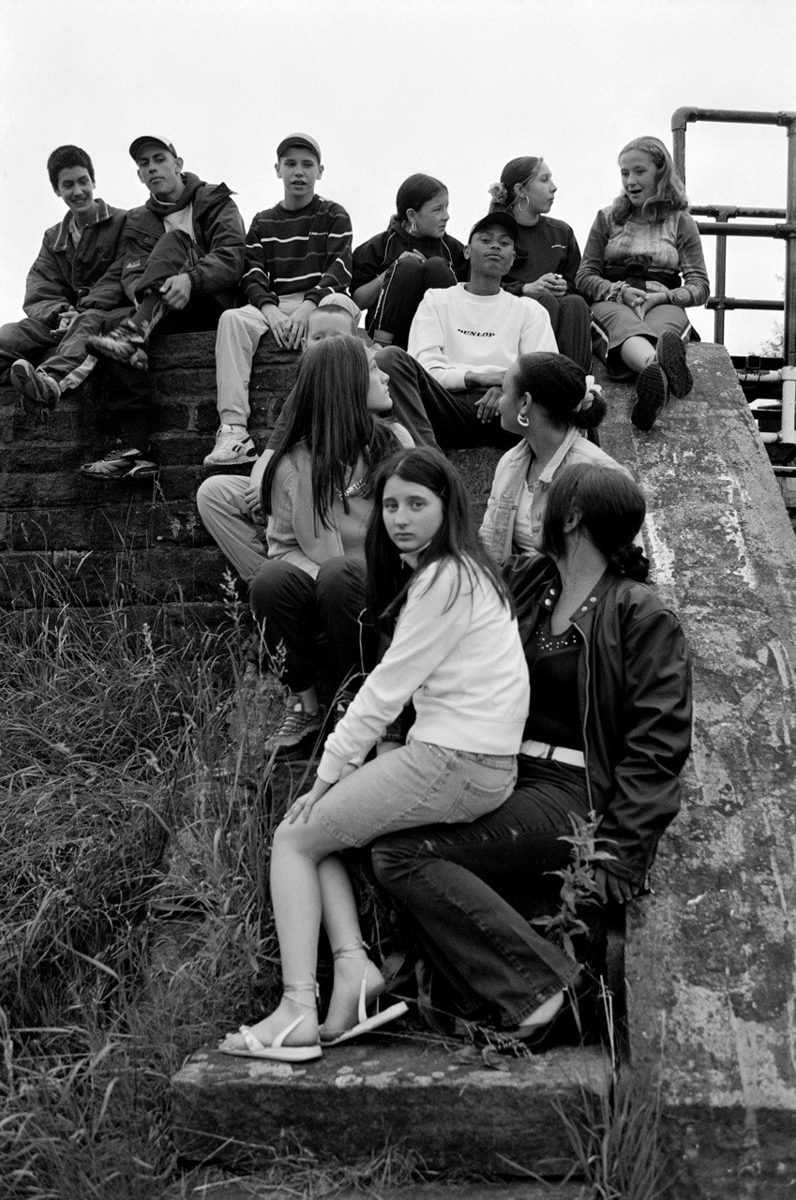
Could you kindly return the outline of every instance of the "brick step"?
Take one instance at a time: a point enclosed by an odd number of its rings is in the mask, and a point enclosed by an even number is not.
[[[103,456],[112,446],[111,436],[102,433],[104,409],[113,397],[99,375],[60,401],[44,425],[34,425],[24,416],[10,387],[0,391],[0,607],[41,606],[35,578],[45,564],[70,588],[79,580],[78,593],[88,605],[99,605],[118,594],[118,575],[133,576],[142,596],[165,597],[179,589],[188,606],[219,599],[219,585],[227,565],[198,518],[194,496],[203,479],[219,470],[204,467],[203,458],[212,447],[217,420],[213,333],[197,333],[165,338],[155,343],[150,359],[149,383],[152,405],[149,421],[152,453],[161,468],[154,479],[95,481],[79,475],[80,465]],[[262,450],[295,378],[298,354],[276,348],[270,338],[263,339],[255,357],[250,390],[251,409],[250,430],[258,448]],[[451,457],[464,475],[479,514],[485,505],[499,452],[489,449],[452,452]],[[233,468],[233,472],[245,474],[249,468]],[[137,433],[127,441],[141,442]]]
[[[301,1066],[231,1058],[208,1047],[195,1052],[173,1078],[171,1089],[176,1148],[182,1159],[205,1162],[211,1159],[233,1164],[244,1159],[250,1171],[273,1160],[273,1148],[285,1139],[316,1155],[321,1163],[354,1161],[379,1152],[388,1143],[398,1143],[419,1156],[429,1170],[460,1169],[496,1175],[533,1171],[544,1177],[563,1178],[572,1166],[572,1153],[563,1124],[552,1108],[555,1103],[574,1116],[580,1111],[581,1089],[604,1096],[610,1084],[610,1064],[600,1047],[563,1047],[538,1056],[499,1059],[500,1070],[489,1066],[473,1050],[439,1038],[374,1034],[368,1040],[327,1051],[322,1059]]]

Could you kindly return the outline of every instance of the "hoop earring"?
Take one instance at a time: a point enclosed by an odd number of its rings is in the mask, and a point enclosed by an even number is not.
[[[408,231],[411,235],[416,235],[418,231],[416,221],[414,217],[411,217],[409,222]]]
[[[526,194],[522,194],[516,201],[516,207],[522,211],[528,210],[529,206],[529,198]],[[524,200],[524,205],[522,203]]]
[[[528,417],[521,413],[518,413],[516,420],[518,425],[523,428],[528,428],[530,423]]]

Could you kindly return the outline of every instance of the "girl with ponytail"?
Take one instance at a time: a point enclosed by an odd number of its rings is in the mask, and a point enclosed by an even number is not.
[[[592,353],[589,306],[576,289],[575,280],[581,261],[581,253],[572,228],[563,221],[549,216],[557,191],[550,168],[542,157],[522,156],[510,160],[503,168],[499,181],[488,189],[492,198],[491,211],[507,211],[513,215],[518,225],[515,262],[501,284],[505,290],[520,297],[527,297],[540,303],[548,313],[559,350],[588,372],[591,367]]]
[[[558,471],[571,463],[592,462],[623,471],[627,470],[583,435],[599,426],[606,412],[606,404],[594,379],[564,355],[539,352],[521,356],[506,373],[499,408],[502,427],[523,439],[499,460],[480,535],[487,549],[501,563],[516,553],[532,556],[538,554],[547,493]]]
[[[595,900],[622,905],[645,891],[660,836],[679,809],[679,776],[690,750],[691,704],[689,656],[678,618],[645,582],[649,564],[635,541],[646,513],[643,492],[624,472],[583,461],[559,470],[548,492],[541,537],[543,557],[514,559],[505,572],[515,603],[530,677],[531,697],[519,758],[517,787],[501,808],[467,825],[436,827],[379,840],[371,851],[376,875],[454,996],[456,1015],[483,1021],[485,1012],[499,1029],[516,1038],[535,1039],[564,1007],[567,992],[578,984],[584,967],[522,918],[559,908],[551,874],[568,866],[573,821],[599,817],[598,836],[606,853],[593,866]]]

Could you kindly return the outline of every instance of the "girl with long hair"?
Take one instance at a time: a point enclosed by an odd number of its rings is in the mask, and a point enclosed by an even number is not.
[[[396,196],[396,211],[386,231],[371,238],[354,250],[351,291],[356,304],[368,310],[366,329],[377,345],[394,345],[406,350],[411,323],[419,303],[428,288],[447,288],[467,278],[467,264],[462,243],[445,232],[449,218],[447,188],[439,179],[418,172],[403,181]]]
[[[631,419],[640,430],[649,431],[670,396],[684,397],[694,385],[684,349],[694,332],[684,310],[705,303],[709,295],[709,283],[698,229],[688,210],[684,188],[665,145],[655,137],[640,137],[628,143],[618,156],[623,193],[598,213],[588,238],[575,284],[592,305],[592,329],[594,349],[614,378],[638,377]]]
[[[563,221],[549,216],[557,191],[550,169],[541,156],[522,156],[510,160],[503,168],[499,182],[489,188],[492,199],[491,211],[508,211],[515,217],[519,231],[514,264],[502,282],[503,288],[513,294],[537,300],[547,310],[560,352],[573,360],[588,374],[592,356],[589,306],[577,291],[575,280],[581,260],[580,250],[572,228]]]
[[[267,751],[294,746],[321,729],[325,720],[317,689],[318,635],[326,635],[332,691],[342,686],[352,692],[375,660],[377,635],[360,620],[365,601],[365,536],[373,505],[374,480],[379,465],[402,445],[413,444],[405,428],[382,419],[391,410],[390,396],[372,353],[354,336],[343,335],[308,344],[301,360],[289,416],[262,478],[262,506],[267,519],[268,556],[250,584],[250,601],[255,618],[262,624],[265,647],[272,662],[277,665],[289,694],[282,723],[266,744]]]
[[[506,372],[499,409],[502,428],[519,436],[519,443],[505,454],[498,463],[480,534],[490,553],[502,564],[513,554],[534,555],[540,553],[541,530],[547,493],[558,472],[572,463],[590,462],[626,470],[584,435],[600,426],[607,408],[595,380],[564,355],[538,352],[521,356]]]
[[[380,469],[375,486],[374,511],[368,534],[368,591],[380,620],[393,630],[391,644],[326,742],[313,786],[291,806],[275,833],[271,859],[271,895],[281,956],[284,995],[276,1010],[255,1025],[228,1035],[219,1048],[229,1054],[298,1062],[319,1057],[323,1046],[346,1041],[399,1016],[406,1008],[402,1003],[368,1017],[366,1008],[384,989],[383,975],[366,954],[350,881],[339,855],[345,848],[365,846],[382,834],[429,824],[467,822],[497,808],[513,790],[518,749],[528,700],[528,678],[513,611],[500,574],[479,543],[470,517],[464,484],[440,451],[428,447],[400,452]],[[321,921],[334,955],[334,985],[325,1023],[319,1028],[315,996],[315,973]],[[406,744],[363,764],[364,758],[411,699],[416,716]]]
[[[506,577],[514,598],[530,674],[531,696],[519,759],[517,788],[502,807],[468,825],[434,827],[381,839],[371,852],[376,875],[428,958],[443,975],[457,999],[460,1016],[491,1022],[519,1038],[535,1038],[562,1008],[566,992],[580,976],[579,964],[535,930],[526,917],[542,901],[555,908],[557,901],[550,874],[568,866],[573,818],[600,818],[599,833],[609,854],[595,866],[595,895],[621,905],[645,890],[659,838],[679,809],[679,775],[689,753],[691,724],[689,655],[677,617],[646,583],[649,563],[634,541],[645,516],[645,499],[637,484],[621,471],[582,462],[560,470],[550,488],[543,523],[543,558],[513,560]]]

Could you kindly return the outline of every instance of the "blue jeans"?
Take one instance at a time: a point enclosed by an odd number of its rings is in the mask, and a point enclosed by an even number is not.
[[[549,895],[552,883],[548,874],[567,865],[570,844],[559,839],[571,833],[569,814],[588,815],[584,770],[519,755],[517,787],[505,803],[490,814],[468,824],[431,827],[377,841],[371,852],[376,878],[388,893],[400,917],[407,920],[426,954],[461,998],[463,1010],[470,1013],[486,1006],[502,1028],[515,1028],[551,995],[575,982],[580,968],[555,945],[536,932],[520,911],[542,893]]]
[[[493,755],[448,748],[412,739],[407,744],[375,758],[338,782],[318,802],[309,818],[318,820],[344,847],[364,846],[386,833],[439,823],[469,822],[497,808],[512,791],[516,777],[516,757],[512,755]]]

